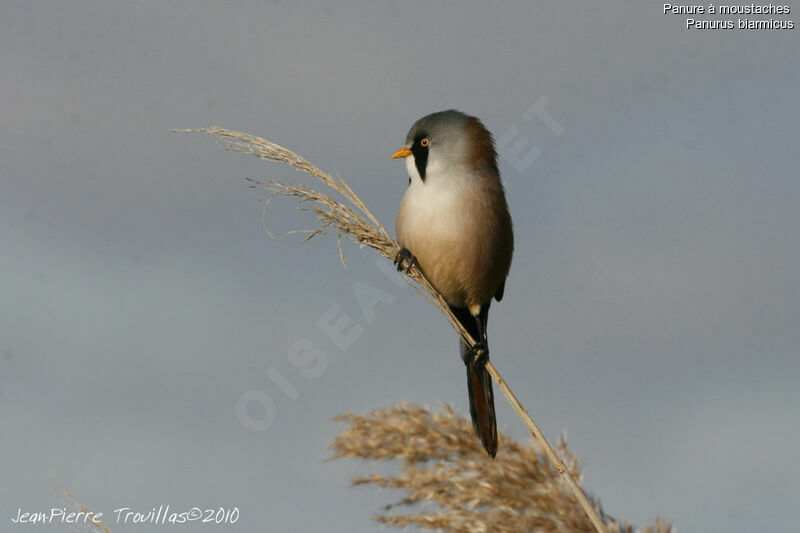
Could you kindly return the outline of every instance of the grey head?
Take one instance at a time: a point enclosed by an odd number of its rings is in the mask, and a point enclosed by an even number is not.
[[[458,166],[498,175],[494,143],[491,135],[479,119],[456,110],[452,109],[429,114],[416,121],[407,134],[405,147],[409,152],[402,153],[414,156],[414,163],[423,182],[430,173]]]

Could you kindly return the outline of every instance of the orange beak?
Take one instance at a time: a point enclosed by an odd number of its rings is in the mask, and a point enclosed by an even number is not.
[[[394,159],[400,158],[404,158],[412,154],[411,150],[405,147],[402,147],[392,154],[391,158]]]

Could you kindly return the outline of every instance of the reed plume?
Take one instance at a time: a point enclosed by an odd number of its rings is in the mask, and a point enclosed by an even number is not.
[[[414,404],[403,403],[363,415],[345,414],[334,419],[347,425],[330,445],[333,451],[331,459],[354,458],[370,461],[393,461],[398,467],[392,475],[373,474],[352,479],[352,484],[394,489],[402,493],[399,501],[384,508],[383,513],[372,516],[373,520],[385,525],[454,532],[593,532],[595,528],[562,481],[559,473],[547,459],[536,439],[527,446],[499,433],[501,445],[495,460],[489,461],[474,437],[471,422],[446,405],[436,413]],[[605,514],[597,501],[591,501],[609,533],[671,533],[671,526],[661,519],[643,530],[638,530]],[[573,477],[580,480],[581,468],[562,436],[558,444],[558,449]]]

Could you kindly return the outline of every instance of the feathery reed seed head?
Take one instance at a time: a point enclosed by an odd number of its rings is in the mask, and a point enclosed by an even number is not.
[[[446,406],[437,413],[407,402],[381,410],[375,410],[365,415],[345,414],[334,419],[347,425],[330,445],[333,451],[331,459],[350,457],[372,461],[393,460],[399,463],[397,472],[391,475],[373,474],[352,479],[353,485],[367,485],[398,490],[402,495],[398,502],[387,507],[386,512],[373,517],[377,522],[398,527],[415,526],[422,529],[467,532],[592,532],[595,528],[562,481],[557,469],[545,458],[540,445],[535,440],[526,446],[500,433],[502,444],[494,461],[486,460],[485,453],[474,437],[471,423]],[[633,533],[633,527],[619,522],[604,514],[598,503],[592,502],[609,533]],[[558,448],[574,478],[580,478],[580,468],[562,436]],[[642,533],[670,533],[671,527],[660,519]],[[416,512],[387,513],[400,508]]]

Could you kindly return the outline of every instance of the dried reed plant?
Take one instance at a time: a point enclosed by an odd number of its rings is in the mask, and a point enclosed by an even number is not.
[[[76,512],[81,512],[89,515],[92,512],[87,508],[70,492],[59,484],[54,482],[56,486],[66,499],[66,504],[69,509]],[[99,520],[96,522],[90,519],[85,522],[74,524],[71,526],[84,530],[102,533],[111,533],[111,530]]]
[[[401,248],[342,177],[331,176],[297,154],[279,145],[253,135],[213,126],[199,129],[176,129],[172,132],[204,133],[214,136],[219,144],[225,149],[288,165],[318,180],[341,196],[346,202],[340,202],[327,194],[303,185],[292,185],[274,180],[263,182],[251,180],[252,186],[266,188],[269,195],[262,214],[264,216],[270,200],[276,196],[296,199],[299,204],[297,208],[313,212],[318,225],[315,229],[305,231],[307,235],[304,242],[318,234],[332,235],[338,239],[343,237],[351,239],[363,246],[368,246],[390,260],[394,260]],[[486,368],[518,415],[541,446],[544,453],[569,488],[597,531],[602,533],[606,531],[604,524],[583,492],[581,487],[490,361]],[[473,346],[475,341],[453,315],[444,299],[413,263],[406,272],[407,281],[443,313],[469,346]],[[339,245],[340,258],[344,264],[344,256]]]
[[[534,439],[528,447],[500,433],[499,438],[502,444],[494,461],[488,461],[481,447],[475,445],[471,422],[456,414],[447,404],[440,412],[432,412],[420,406],[403,403],[363,415],[345,414],[334,419],[348,424],[330,445],[333,450],[331,460],[348,457],[369,460],[393,460],[400,463],[398,472],[388,476],[376,474],[352,479],[353,485],[368,485],[399,490],[403,495],[399,501],[385,508],[386,513],[373,516],[373,520],[390,526],[459,532],[594,532],[594,525],[576,504],[573,494],[564,487],[558,472],[544,456],[541,446]],[[592,501],[608,532],[633,533],[635,529],[604,514],[598,502]],[[572,476],[578,480],[581,475],[580,466],[562,437],[557,446]],[[671,533],[671,526],[659,519],[641,533]],[[413,513],[387,513],[411,506],[419,512]]]

